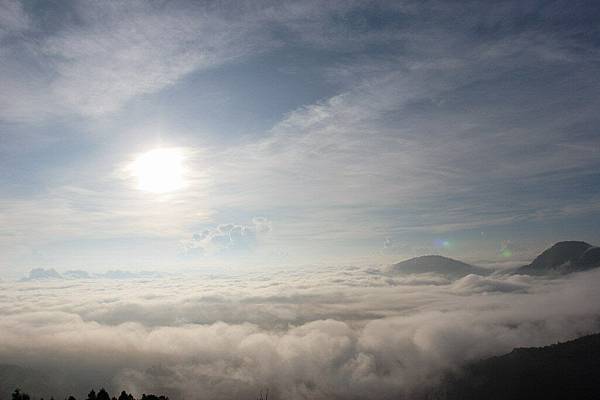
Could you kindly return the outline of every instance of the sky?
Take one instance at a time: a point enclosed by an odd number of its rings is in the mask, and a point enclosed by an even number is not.
[[[600,268],[555,277],[519,275],[509,268],[524,265],[557,241],[579,240],[600,246],[600,29],[600,2],[590,1],[167,1],[0,0],[0,398],[19,386],[35,398],[84,398],[91,388],[167,395],[172,399],[249,399],[270,388],[270,400],[380,399],[417,398],[435,388],[443,376],[475,360],[506,353],[517,347],[546,345],[600,331]],[[392,263],[427,254],[439,254],[484,267],[462,277],[437,271],[410,275],[390,268]]]
[[[600,140],[599,127],[600,5],[593,1],[414,1],[205,1],[0,1],[0,276],[5,279],[21,278],[32,268],[102,272],[115,269],[172,272],[236,267],[365,266],[385,265],[418,255],[436,253],[475,263],[523,264],[558,240],[581,240],[600,245]]]

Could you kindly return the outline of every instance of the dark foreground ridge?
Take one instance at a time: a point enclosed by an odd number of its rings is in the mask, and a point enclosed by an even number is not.
[[[448,377],[438,392],[431,396],[430,400],[463,400],[480,399],[493,400],[542,399],[546,400],[571,399],[583,400],[600,399],[600,334],[593,334],[572,341],[539,348],[517,348],[508,354],[483,360],[466,366],[461,373]]]
[[[122,391],[118,398],[110,396],[106,390],[103,388],[97,393],[92,389],[85,400],[138,400],[133,395]],[[28,394],[23,392],[17,388],[12,394],[12,400],[32,400],[32,397]],[[169,397],[162,395],[146,394],[142,394],[139,400],[169,400]],[[262,390],[256,400],[268,400],[269,396],[269,390],[267,389],[264,396]],[[69,396],[64,400],[78,400],[73,396]],[[55,400],[51,395],[48,400]],[[40,398],[39,400],[44,400],[44,398]]]

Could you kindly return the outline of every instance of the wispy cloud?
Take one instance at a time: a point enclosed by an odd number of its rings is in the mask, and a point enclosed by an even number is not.
[[[6,119],[38,119],[48,114],[74,113],[89,116],[97,116],[116,111],[127,101],[138,96],[155,92],[174,83],[191,72],[227,63],[249,54],[254,54],[272,46],[274,42],[260,33],[258,26],[243,15],[236,17],[224,15],[217,9],[207,10],[191,5],[176,7],[172,4],[159,4],[135,1],[110,3],[76,2],[72,12],[78,22],[55,28],[41,39],[37,18],[29,19],[17,3],[8,3],[2,12],[2,19],[9,21],[5,35],[15,31],[20,32],[20,36],[6,39],[2,47],[3,54],[25,53],[2,65],[2,75],[10,85],[3,86],[2,117]],[[38,12],[43,15],[47,11],[42,7]]]
[[[22,3],[16,0],[5,0],[0,5],[0,40],[11,35],[16,35],[21,32],[26,30],[30,26],[30,21],[22,6]]]
[[[538,7],[535,1],[489,8],[475,3],[450,5],[442,2],[373,3],[335,2],[236,4],[219,2],[210,6],[187,3],[77,3],[60,24],[43,23],[44,10],[25,9],[18,3],[6,2],[0,18],[9,19],[1,44],[2,91],[0,112],[6,121],[33,121],[44,115],[63,116],[73,143],[88,134],[85,145],[102,147],[101,156],[46,172],[36,181],[38,188],[29,197],[6,195],[3,202],[3,242],[15,246],[17,238],[31,238],[36,243],[86,238],[161,237],[174,245],[191,239],[194,234],[233,222],[243,228],[257,214],[277,222],[276,249],[281,252],[298,245],[297,254],[321,247],[338,254],[377,252],[386,237],[409,248],[424,248],[418,237],[523,225],[597,213],[598,125],[598,50],[581,32],[590,30],[585,18],[577,24],[567,21],[555,7]],[[192,174],[185,191],[153,199],[137,194],[116,170],[151,134],[137,127],[146,127],[153,115],[120,116],[112,125],[89,116],[111,115],[151,95],[169,103],[173,100],[164,90],[179,84],[186,87],[184,102],[192,103],[205,89],[191,74],[245,63],[268,74],[283,73],[299,87],[314,79],[325,89],[318,99],[269,117],[274,122],[262,132],[246,132],[234,138],[220,131],[211,136],[192,127],[194,118],[173,108],[172,124],[165,122],[164,134],[196,154],[185,162]],[[51,136],[60,143],[63,126],[34,129],[32,124],[16,124],[21,148],[41,142],[35,134]],[[278,93],[255,100],[268,109],[297,93]],[[227,119],[235,122],[244,110],[232,110]],[[305,60],[311,60],[309,78],[304,73]],[[243,67],[232,76],[244,81]],[[585,10],[574,8],[573,14],[583,16]],[[73,121],[87,120],[83,129]],[[120,143],[104,147],[103,140]],[[4,151],[11,152],[10,139]]]

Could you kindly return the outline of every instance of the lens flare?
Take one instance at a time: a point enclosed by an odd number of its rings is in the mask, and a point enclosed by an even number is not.
[[[451,247],[451,243],[449,240],[445,239],[436,239],[434,242],[434,246],[437,248],[449,249]]]
[[[509,258],[512,257],[513,253],[511,249],[511,242],[509,241],[504,241],[500,244],[500,248],[499,251],[501,256],[505,258]]]

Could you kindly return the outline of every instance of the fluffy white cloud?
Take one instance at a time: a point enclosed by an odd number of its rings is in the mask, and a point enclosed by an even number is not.
[[[598,330],[600,272],[593,271],[558,280],[531,279],[525,283],[522,277],[496,277],[493,290],[459,290],[465,279],[453,284],[413,284],[409,282],[388,282],[386,277],[358,267],[290,270],[208,272],[197,277],[169,277],[156,280],[4,283],[0,304],[2,337],[0,353],[4,363],[16,363],[52,374],[58,364],[74,386],[62,385],[57,391],[75,390],[80,397],[91,386],[106,385],[111,391],[126,389],[137,393],[154,391],[167,392],[175,398],[204,397],[216,399],[250,397],[268,386],[274,398],[297,399],[354,398],[358,397],[385,398],[424,391],[448,368],[456,368],[466,361],[505,352],[516,346],[542,345]],[[515,284],[519,279],[528,291],[503,290],[498,283]]]
[[[263,217],[253,217],[251,225],[225,224],[221,224],[213,228],[209,228],[193,235],[191,240],[183,241],[182,246],[184,252],[197,252],[214,254],[215,253],[245,252],[253,249],[259,239],[271,231],[271,221]]]
[[[507,292],[526,292],[529,287],[530,278],[526,276],[507,276],[500,278],[483,277],[478,275],[470,274],[460,279],[453,284],[452,287],[456,292],[471,293]]]

